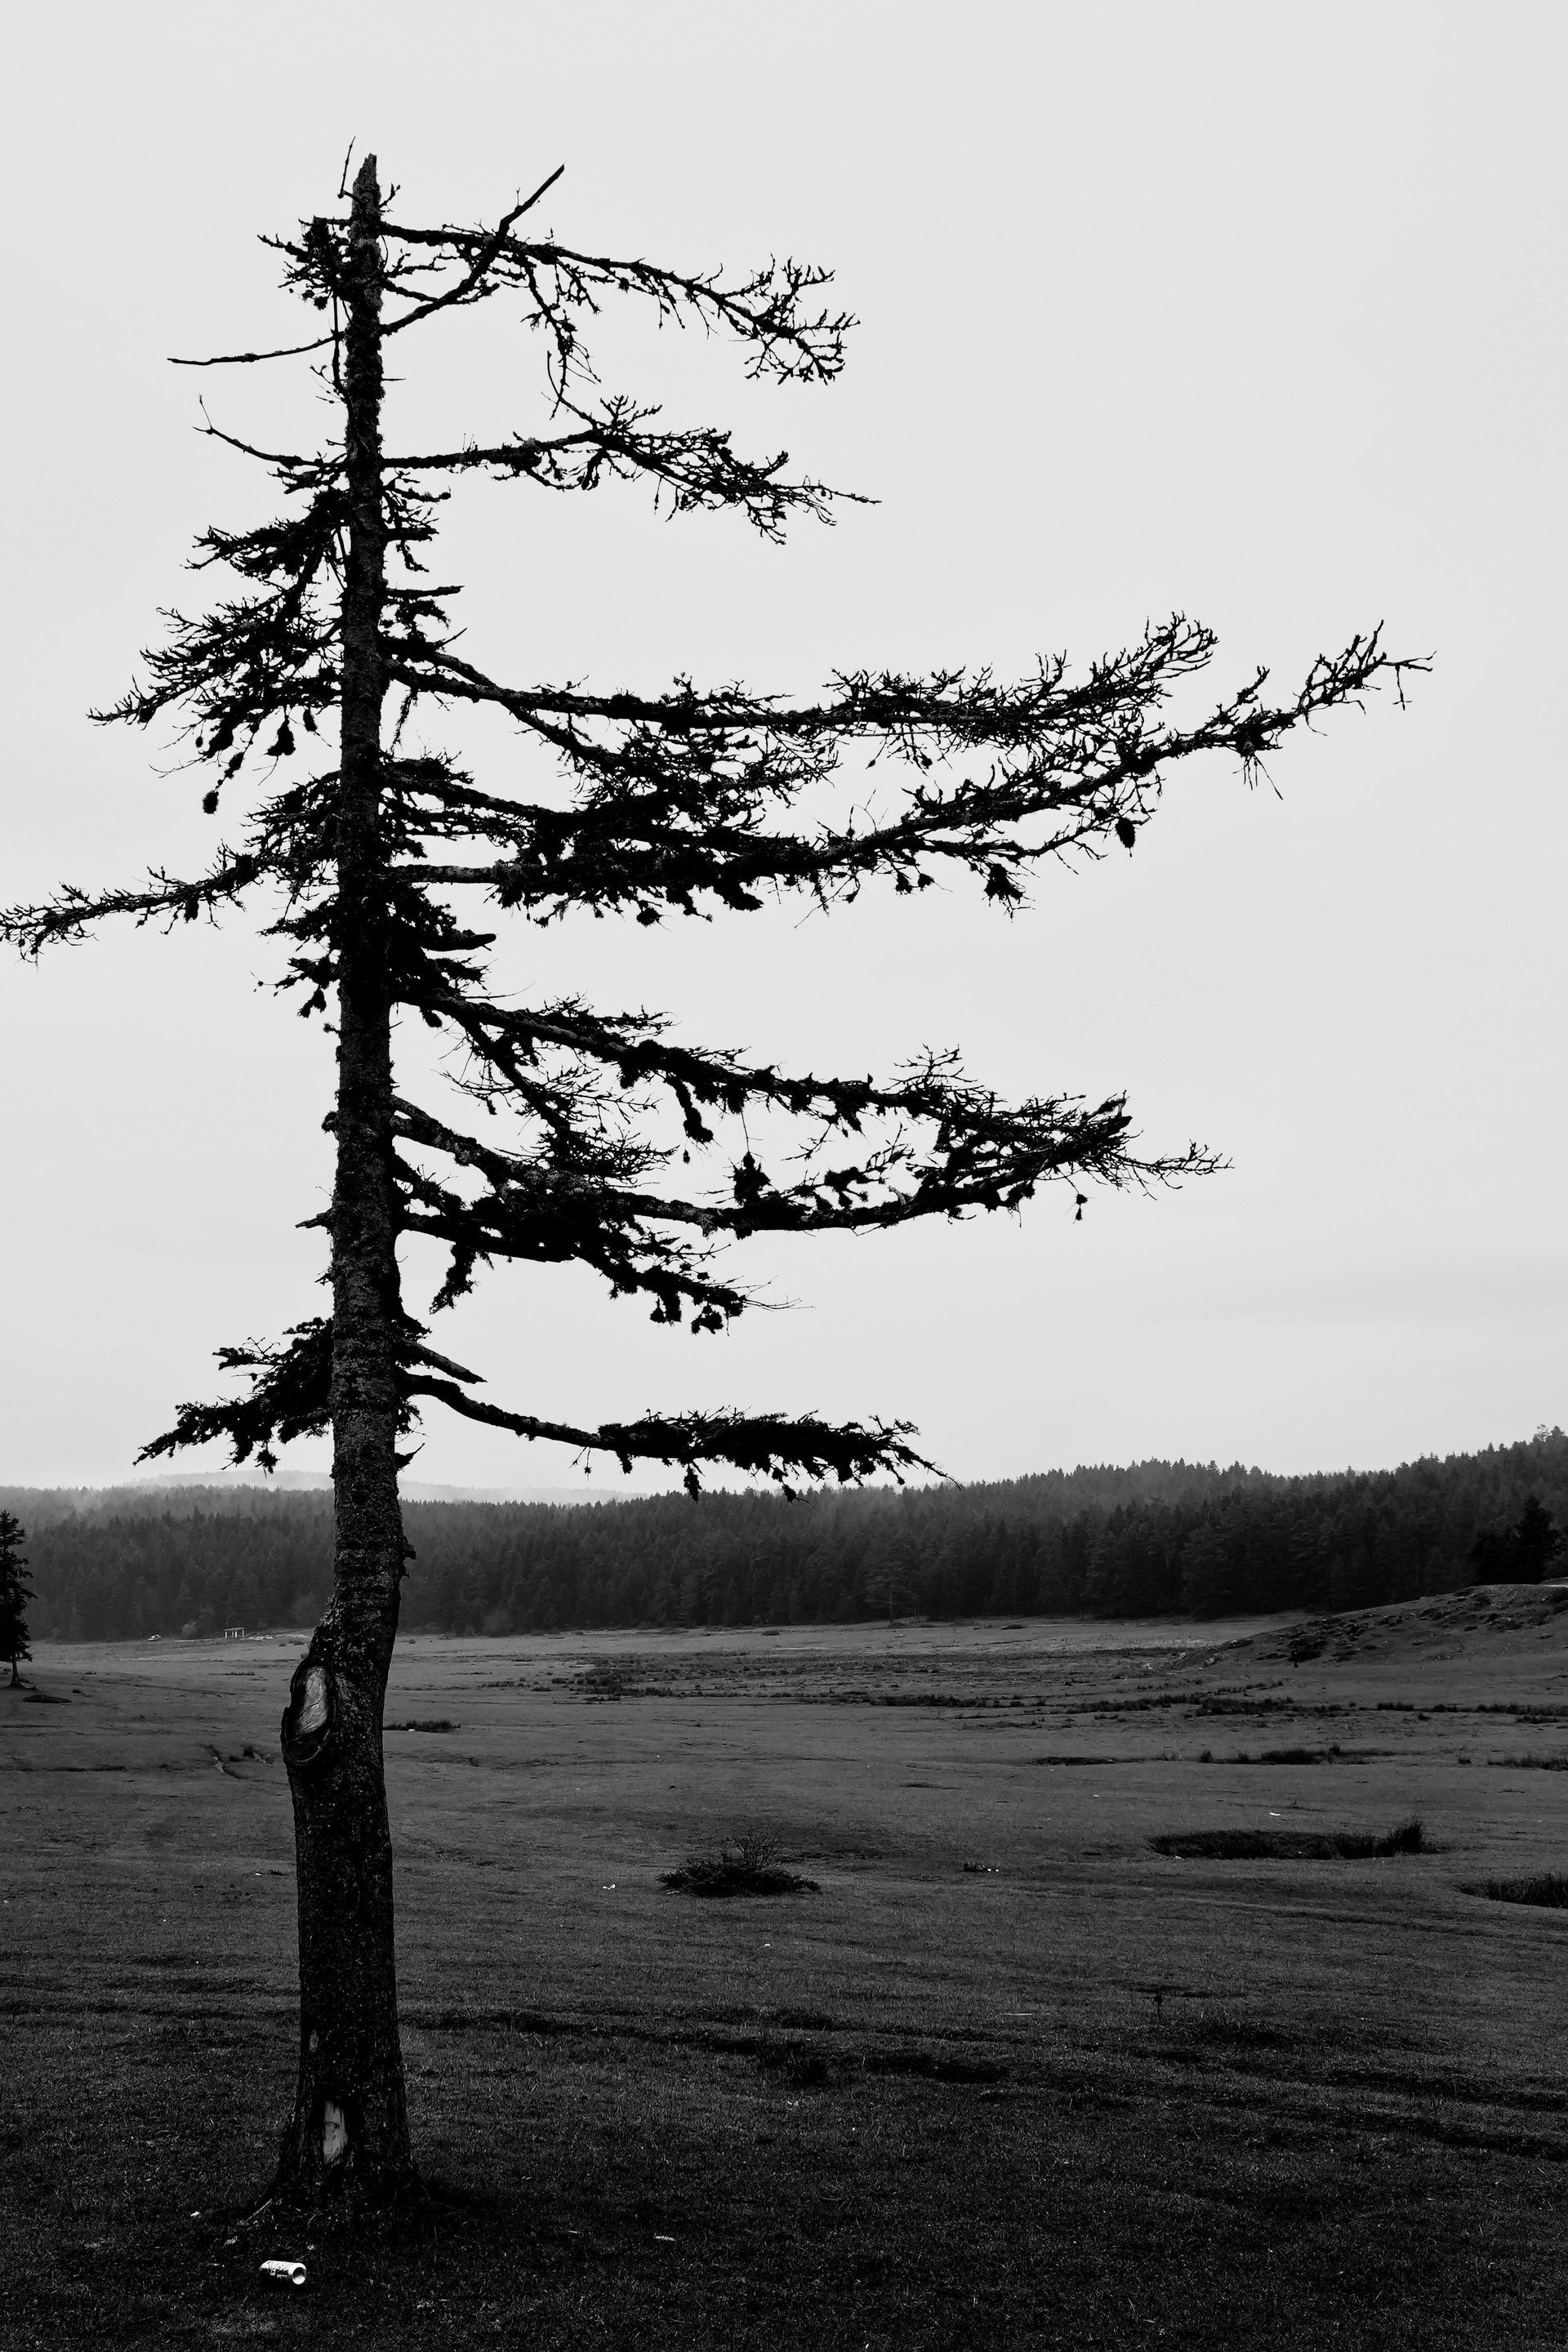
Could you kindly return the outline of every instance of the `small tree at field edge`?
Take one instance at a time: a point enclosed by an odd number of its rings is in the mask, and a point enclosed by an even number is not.
[[[16,1517],[7,1510],[0,1510],[0,1659],[8,1663],[11,1670],[10,1688],[21,1685],[20,1664],[31,1658],[25,1604],[37,1597],[26,1578],[26,1561],[20,1549],[26,1532]]]

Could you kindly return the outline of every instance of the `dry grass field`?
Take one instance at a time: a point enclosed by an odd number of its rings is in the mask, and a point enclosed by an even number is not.
[[[389,1756],[409,2092],[429,2204],[358,2239],[265,2212],[251,2219],[292,2084],[292,1833],[276,1730],[299,1641],[39,1649],[33,1696],[0,1693],[3,2342],[34,2347],[196,2344],[746,2346],[1561,2347],[1564,2336],[1568,1912],[1486,1899],[1486,1881],[1567,1868],[1568,1651],[1568,1590],[1495,1588],[1329,1626],[1050,1623],[405,1642],[387,1715]],[[813,1892],[718,1902],[667,1890],[660,1874],[750,1829],[772,1833]],[[1365,1861],[1184,1853],[1187,1833],[1384,1832],[1415,1815],[1426,1850]],[[307,2262],[305,2290],[270,2287],[258,2264],[283,2253]]]

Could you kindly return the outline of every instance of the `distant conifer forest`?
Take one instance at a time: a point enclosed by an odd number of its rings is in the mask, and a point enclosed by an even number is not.
[[[1356,1610],[1501,1578],[1558,1573],[1568,1558],[1541,1554],[1542,1511],[1557,1528],[1568,1522],[1568,1438],[1556,1427],[1523,1443],[1375,1472],[1282,1476],[1254,1469],[1162,1462],[1033,1475],[1005,1483],[778,1496],[720,1493],[574,1506],[446,1502],[405,1505],[412,1558],[401,1622],[410,1631],[468,1634],[707,1624],[841,1622],[879,1618],[1197,1615]],[[37,1597],[28,1612],[35,1642],[210,1637],[235,1624],[253,1631],[313,1624],[331,1590],[331,1502],[328,1492],[189,1486],[161,1490],[0,1489],[0,1503],[23,1519]]]

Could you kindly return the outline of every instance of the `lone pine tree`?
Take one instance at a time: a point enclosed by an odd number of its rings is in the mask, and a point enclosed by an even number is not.
[[[20,1549],[26,1532],[16,1517],[8,1510],[0,1510],[0,1660],[10,1664],[10,1688],[20,1686],[20,1664],[32,1657],[25,1605],[37,1596],[26,1579],[26,1560]]]
[[[717,1254],[749,1234],[845,1233],[1023,1203],[1043,1182],[1143,1184],[1212,1166],[1204,1153],[1135,1157],[1123,1097],[1004,1101],[933,1053],[884,1081],[793,1074],[741,1053],[679,1043],[659,1018],[605,1012],[575,996],[516,1003],[487,981],[488,932],[454,909],[475,902],[541,926],[571,908],[653,924],[675,913],[747,912],[788,893],[825,908],[879,878],[903,894],[962,871],[1007,909],[1041,861],[1134,841],[1172,762],[1219,751],[1256,765],[1291,730],[1402,671],[1373,635],[1317,663],[1293,697],[1270,700],[1266,672],[1189,726],[1172,719],[1169,695],[1212,659],[1212,635],[1180,616],[1075,676],[1057,658],[1014,684],[959,669],[921,676],[847,670],[804,703],[731,686],[602,690],[493,677],[467,659],[426,560],[446,486],[468,474],[567,490],[640,478],[674,510],[731,509],[770,539],[831,503],[824,487],[736,452],[724,430],[664,428],[654,411],[598,389],[584,336],[613,295],[738,339],[753,375],[811,384],[837,375],[850,320],[823,306],[828,273],[788,261],[738,278],[580,252],[531,225],[551,180],[488,227],[415,226],[392,216],[372,156],[359,166],[347,208],[271,243],[321,330],[289,352],[237,353],[206,366],[310,355],[335,407],[336,436],[312,454],[242,446],[282,484],[283,515],[255,529],[205,533],[195,564],[227,567],[239,586],[199,618],[174,617],[141,684],[103,719],[179,721],[210,811],[250,786],[246,824],[202,875],[97,894],[73,887],[5,920],[27,952],[120,913],[142,922],[216,916],[263,893],[308,1012],[336,1017],[335,1183],[328,1213],[331,1316],[219,1353],[240,1394],[185,1407],[147,1455],[218,1437],[269,1466],[277,1442],[331,1430],[336,1570],[331,1602],[293,1678],[281,1736],[296,1822],[301,2002],[297,2090],[278,2176],[281,2194],[385,2193],[414,2178],[399,2043],[381,1717],[407,1556],[397,1496],[400,1444],[429,1404],[528,1438],[679,1466],[694,1493],[704,1463],[775,1478],[858,1478],[920,1465],[907,1424],[698,1411],[584,1427],[484,1400],[475,1373],[437,1352],[402,1296],[399,1242],[424,1235],[446,1251],[439,1309],[498,1259],[583,1265],[668,1326],[720,1332],[747,1304]],[[387,455],[382,433],[387,344],[446,314],[499,299],[517,304],[542,349],[543,427],[495,442]],[[483,1137],[416,1099],[392,1051],[397,1014],[416,1015],[467,1055],[461,1094],[510,1121]],[[479,782],[443,751],[406,749],[411,720],[459,705],[514,720],[524,755],[517,778]],[[860,750],[898,777],[879,814],[820,814],[843,755]],[[770,1179],[753,1148],[748,1117],[799,1134],[787,1181]]]

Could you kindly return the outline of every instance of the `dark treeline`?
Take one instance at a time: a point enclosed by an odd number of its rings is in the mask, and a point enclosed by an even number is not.
[[[1497,1548],[1535,1496],[1561,1525],[1568,1521],[1568,1437],[1555,1429],[1526,1443],[1378,1472],[1285,1477],[1241,1467],[1158,1463],[1042,1474],[1006,1483],[899,1492],[850,1490],[789,1500],[753,1495],[676,1496],[584,1507],[520,1504],[414,1503],[405,1512],[414,1547],[403,1622],[407,1629],[460,1633],[645,1625],[853,1621],[894,1612],[939,1618],[1036,1614],[1131,1615],[1353,1609],[1461,1587],[1509,1557]],[[35,1640],[120,1639],[312,1624],[331,1588],[331,1496],[325,1493],[193,1488],[100,1496],[0,1490],[0,1502],[25,1520],[37,1596],[29,1615]]]

